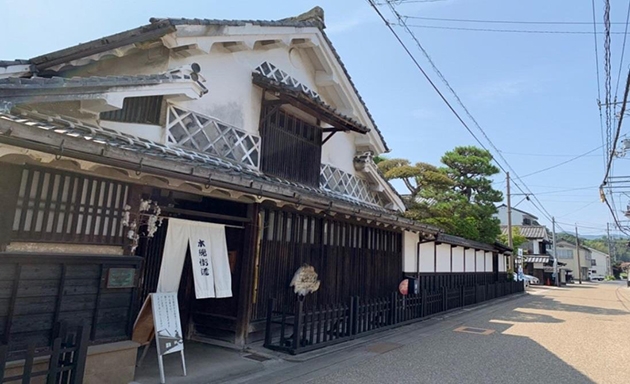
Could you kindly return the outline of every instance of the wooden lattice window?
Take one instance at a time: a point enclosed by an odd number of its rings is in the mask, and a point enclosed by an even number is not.
[[[308,123],[277,108],[269,107],[266,112],[261,128],[262,144],[262,155],[261,168],[264,173],[319,188],[319,179],[321,158],[322,130],[318,127]]]
[[[13,221],[11,241],[90,243],[119,245],[124,243],[123,228],[121,221],[122,215],[129,191],[129,185],[121,182],[52,170],[36,168],[24,168],[22,171],[16,207]]]

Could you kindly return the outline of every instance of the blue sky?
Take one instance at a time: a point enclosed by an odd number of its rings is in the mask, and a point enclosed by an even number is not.
[[[152,0],[92,2],[83,0],[32,1],[0,0],[4,31],[12,31],[0,43],[0,59],[28,58],[146,24],[150,17],[177,17],[239,19],[276,19],[296,15],[318,5],[324,8],[328,33],[391,148],[391,156],[437,164],[442,154],[456,146],[476,144],[431,88],[365,0],[325,1],[236,1]],[[502,33],[413,28],[437,65],[483,128],[519,175],[526,175],[601,146],[601,134],[598,113],[593,35]],[[589,155],[557,168],[523,179],[551,214],[564,224],[578,222],[585,234],[600,233],[610,219],[607,207],[598,201],[597,187],[603,178],[604,168],[602,152],[598,150]],[[415,2],[399,6],[400,13],[413,16],[464,19],[545,21],[592,21],[591,0],[535,0],[524,2],[492,0],[442,0],[425,3]],[[592,25],[502,25],[409,20],[410,24],[458,27],[592,31]],[[612,42],[613,92],[616,83],[623,36],[614,34]],[[627,1],[612,0],[611,21],[625,22]],[[540,217],[543,223],[550,224],[536,208],[520,196],[513,196],[513,204]],[[445,89],[409,38],[397,28],[439,87]],[[627,159],[615,161],[615,174],[627,173]],[[603,36],[598,36],[600,71],[603,54]],[[603,1],[596,0],[598,22],[602,20]],[[625,205],[629,198],[617,198],[618,206]],[[622,67],[626,72],[630,59],[630,51]],[[505,185],[498,176],[495,186],[502,189]],[[613,25],[613,31],[622,31],[623,25]],[[383,7],[384,14],[393,21],[391,14]],[[562,229],[571,230],[571,225],[563,224]],[[573,191],[557,192],[574,188],[586,188]]]

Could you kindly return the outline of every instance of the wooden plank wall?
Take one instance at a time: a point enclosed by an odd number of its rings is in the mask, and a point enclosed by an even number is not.
[[[90,339],[94,344],[129,339],[133,320],[131,314],[135,288],[106,289],[106,279],[109,268],[139,268],[141,259],[137,257],[122,257],[110,256],[0,253],[0,343],[8,343],[10,350],[20,350],[25,348],[28,343],[34,342],[38,345],[48,345],[51,341],[53,326],[57,321],[65,320],[70,327],[77,326],[84,322],[90,329]]]
[[[321,282],[319,291],[307,297],[306,305],[322,305],[345,302],[352,296],[367,298],[383,297],[396,290],[402,276],[402,233],[375,227],[371,227],[352,222],[300,212],[288,211],[265,207],[261,208],[264,218],[264,227],[259,258],[256,290],[254,297],[252,321],[265,319],[268,298],[276,298],[279,305],[291,310],[296,297],[289,285],[296,270],[305,263],[314,266]]]

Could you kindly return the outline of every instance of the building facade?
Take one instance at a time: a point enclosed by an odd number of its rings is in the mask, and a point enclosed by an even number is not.
[[[589,248],[581,246],[579,248],[579,260],[577,253],[575,244],[569,242],[564,240],[560,240],[556,244],[558,261],[561,262],[566,263],[567,272],[570,273],[575,281],[581,280],[586,281],[588,280],[589,272],[591,265],[591,252]]]
[[[225,231],[231,297],[196,299],[191,254],[186,257],[177,290],[183,331],[187,340],[218,339],[239,345],[262,339],[269,297],[286,307],[294,306],[295,296],[289,282],[300,265],[311,264],[320,276],[321,288],[307,299],[309,304],[337,303],[352,296],[381,297],[395,291],[406,273],[454,273],[496,281],[505,279],[505,248],[444,237],[436,229],[401,217],[404,202],[379,173],[371,158],[389,149],[324,29],[323,12],[318,8],[298,17],[271,21],[180,19],[152,19],[148,25],[24,61],[0,62],[0,169],[4,181],[0,187],[0,334],[14,351],[31,342],[47,344],[56,322],[89,323],[93,346],[108,345],[110,353],[124,355],[128,364],[113,370],[101,360],[90,363],[108,374],[132,375],[135,364],[134,321],[144,301],[163,277],[164,248],[171,219],[220,225]],[[148,217],[147,222],[131,222],[130,217]]]

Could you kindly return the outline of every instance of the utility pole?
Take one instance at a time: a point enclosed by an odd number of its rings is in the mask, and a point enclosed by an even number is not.
[[[582,274],[580,257],[579,246],[579,241],[577,223],[575,227],[576,231],[576,251],[578,264],[579,284],[582,284]]]
[[[557,256],[556,239],[555,218],[556,217],[552,217],[552,236],[553,248],[554,266],[554,270],[556,281],[556,286],[559,287],[561,286],[560,275],[558,264]]]
[[[506,172],[507,194],[507,215],[508,227],[507,225],[508,247],[513,248],[512,225],[512,211],[511,204],[510,181],[510,176],[509,172]],[[514,260],[514,251],[513,249],[510,257],[510,268],[514,272],[516,272]]]
[[[613,255],[612,251],[612,247],[610,235],[610,231],[609,224],[611,223],[607,223],[607,239],[609,256],[611,259],[612,260]]]

